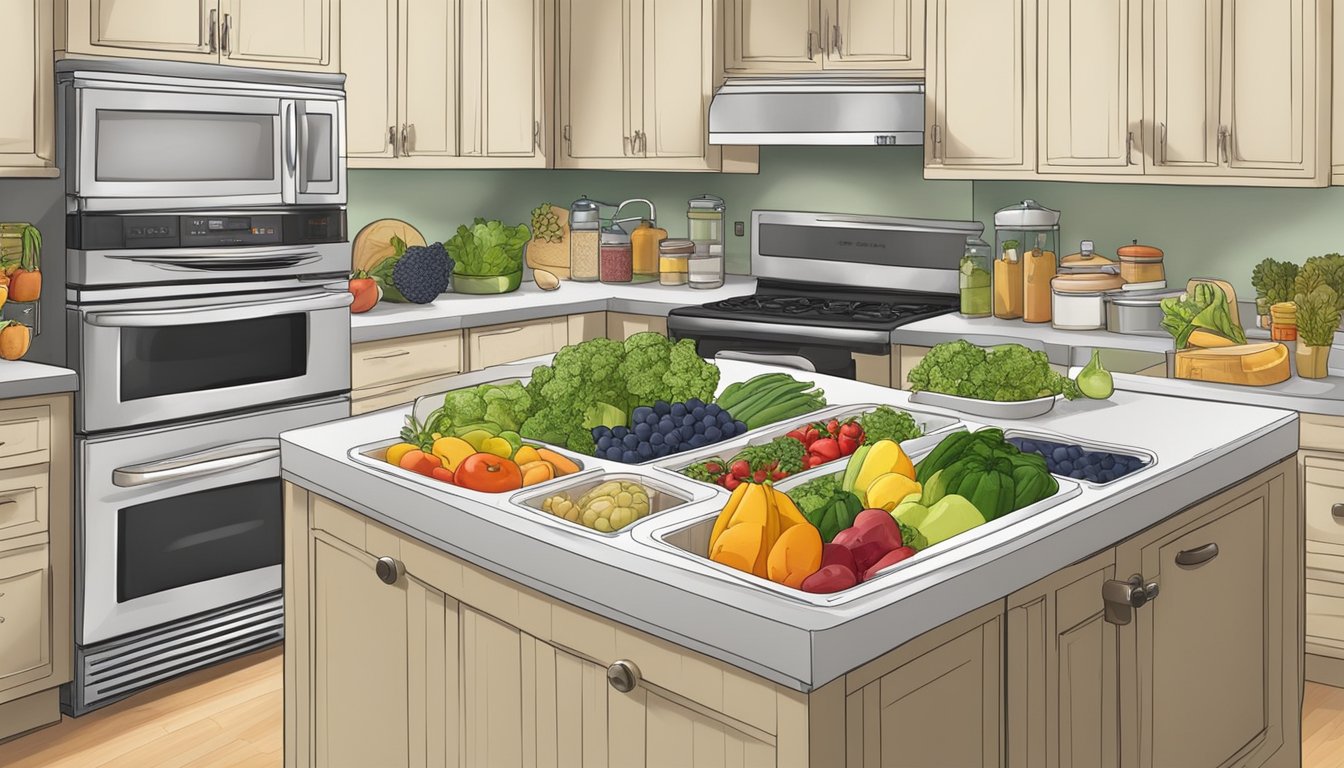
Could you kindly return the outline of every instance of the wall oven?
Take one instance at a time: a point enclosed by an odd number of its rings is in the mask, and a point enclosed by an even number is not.
[[[84,210],[148,210],[182,206],[207,207],[297,204],[338,204],[346,201],[344,146],[344,76],[337,75],[260,71],[203,65],[115,60],[63,60],[57,64],[65,129],[64,144],[67,191]]]

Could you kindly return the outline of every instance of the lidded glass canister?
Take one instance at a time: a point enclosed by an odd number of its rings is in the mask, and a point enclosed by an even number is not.
[[[599,280],[599,255],[601,230],[600,203],[589,199],[585,196],[573,202],[570,207],[569,221],[570,276],[572,280],[590,282]]]
[[[712,195],[703,195],[692,199],[688,202],[688,238],[695,243],[697,252],[708,253],[712,244],[724,245],[725,204],[723,199]]]
[[[1043,207],[1033,200],[1025,200],[1020,203],[999,210],[995,215],[996,247],[997,260],[1005,262],[1003,269],[996,263],[996,273],[1004,272],[1005,283],[995,286],[995,314],[1000,317],[1020,316],[1028,322],[1049,322],[1052,317],[1052,295],[1050,283],[1057,271],[1061,212]],[[1019,270],[1022,276],[1020,294],[1011,284]],[[1012,304],[1020,296],[1020,310]]]
[[[985,317],[991,314],[993,303],[992,280],[991,273],[993,256],[991,246],[978,237],[967,237],[965,244],[964,253],[960,262],[959,277],[960,314],[967,317]]]

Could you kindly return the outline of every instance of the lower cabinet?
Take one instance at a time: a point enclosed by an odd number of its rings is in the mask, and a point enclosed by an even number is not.
[[[352,411],[354,415],[411,402],[421,395],[441,390],[441,380],[464,371],[463,331],[453,331],[417,335],[352,344]]]
[[[1292,766],[1299,762],[1303,613],[1295,464],[1289,459],[1119,544],[940,626],[806,695],[774,684],[728,665],[573,608],[479,569],[291,485],[286,490],[286,766],[597,766],[609,768],[652,766],[979,768],[1085,767]],[[1119,598],[1131,578],[1153,596],[1144,601]]]
[[[623,341],[638,333],[645,332],[655,332],[667,335],[667,317],[612,312],[608,312],[606,322],[606,336],[612,340]]]

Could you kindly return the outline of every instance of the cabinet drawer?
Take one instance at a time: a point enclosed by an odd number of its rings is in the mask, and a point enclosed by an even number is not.
[[[1312,578],[1310,572],[1306,581],[1306,639],[1307,651],[1344,659],[1344,583],[1332,580]]]
[[[48,462],[49,456],[51,419],[49,406],[41,405],[29,407],[0,410],[0,469]]]
[[[33,534],[46,532],[48,527],[48,469],[45,464],[0,471],[0,548],[3,548],[3,541]]]
[[[467,330],[467,347],[470,370],[474,371],[531,357],[555,353],[568,344],[568,317],[561,317]]]
[[[1300,448],[1330,451],[1340,451],[1344,444],[1344,417],[1330,416],[1303,413],[1300,417]]]
[[[0,691],[45,677],[52,672],[50,586],[50,571],[47,546],[43,544],[0,555]]]
[[[357,397],[360,390],[401,384],[417,380],[447,376],[461,372],[463,367],[461,331],[425,334],[380,341],[352,344],[352,387]]]
[[[1309,560],[1334,562],[1335,566],[1323,564],[1315,566],[1344,571],[1344,461],[1320,456],[1308,456],[1303,459],[1304,497],[1306,528],[1306,549]]]

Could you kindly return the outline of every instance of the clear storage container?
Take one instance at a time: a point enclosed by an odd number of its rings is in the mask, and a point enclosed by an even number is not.
[[[1028,322],[1050,322],[1052,314],[1052,296],[1050,282],[1056,275],[1060,228],[1060,212],[1041,206],[1033,200],[1025,200],[1020,203],[1000,210],[995,215],[997,253],[1011,262],[1014,255],[1021,264],[1022,282],[1021,316]],[[1005,299],[1004,314],[995,313],[1001,317],[1012,316],[1014,307],[1010,304],[1015,293],[1005,285],[1002,291]],[[1005,280],[1012,280],[1015,276],[1016,268],[1005,270]]]
[[[571,203],[569,219],[570,275],[571,280],[589,282],[597,281],[599,277],[599,259],[601,223],[600,216],[600,203],[584,197]]]
[[[992,253],[990,245],[977,237],[967,237],[964,253],[960,263],[959,278],[960,312],[965,317],[985,317],[991,314],[993,303],[991,264]]]

